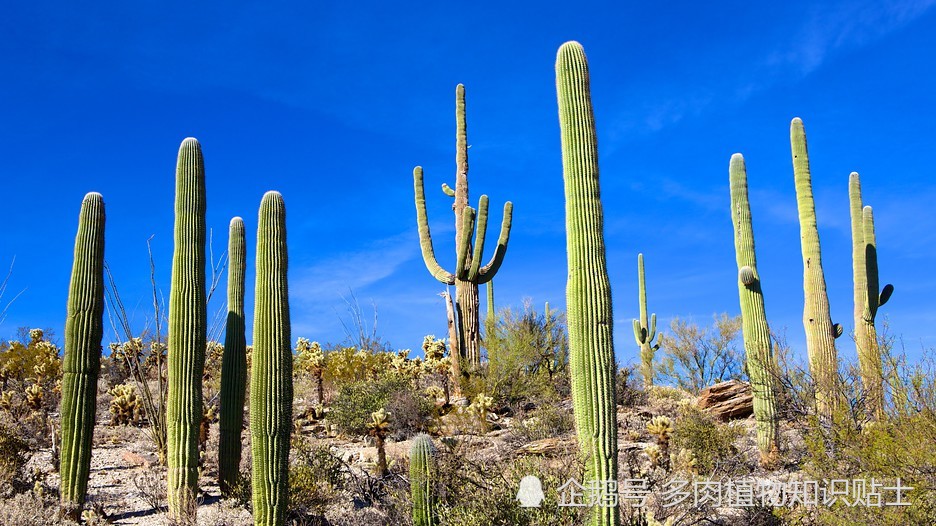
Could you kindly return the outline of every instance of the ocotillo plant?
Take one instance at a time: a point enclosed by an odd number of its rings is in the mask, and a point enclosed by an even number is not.
[[[61,479],[61,496],[64,507],[78,509],[85,501],[90,467],[93,431],[96,415],[97,378],[100,370],[101,342],[103,335],[104,286],[104,241],[105,211],[102,195],[92,192],[85,196],[81,206],[68,299],[62,384],[61,426],[62,438],[60,467]]]
[[[603,213],[600,199],[597,143],[590,91],[587,59],[581,45],[575,41],[562,44],[557,54],[556,73],[565,194],[568,269],[567,296],[567,314],[572,388],[577,435],[585,466],[586,481],[617,481],[617,437],[615,395],[615,369],[612,328],[613,322],[610,285],[607,271],[603,233]],[[589,524],[596,526],[618,525],[619,519],[617,507],[607,506],[593,508]]]
[[[638,254],[639,301],[640,319],[633,319],[633,327],[636,342],[640,348],[641,368],[645,388],[653,385],[653,360],[655,352],[660,348],[659,342],[653,343],[656,333],[656,317],[655,313],[648,318],[645,277],[643,254]]]
[[[433,491],[435,472],[435,450],[428,435],[420,434],[414,438],[411,448],[409,469],[411,493],[413,508],[413,520],[414,526],[434,526],[438,524],[435,508],[435,501]]]
[[[288,298],[285,207],[282,195],[272,191],[264,195],[260,206],[257,241],[255,305],[250,393],[250,424],[252,455],[252,478],[254,521],[257,526],[278,526],[284,524],[288,503],[288,462],[292,424],[292,402],[293,398],[290,317]]]
[[[423,170],[418,165],[414,170],[414,181],[418,228],[422,253],[427,268],[434,277],[443,283],[456,286],[455,310],[457,316],[458,340],[458,353],[451,353],[464,359],[469,370],[480,366],[480,333],[478,285],[489,282],[494,276],[502,263],[508,244],[512,213],[512,203],[508,201],[504,206],[504,214],[496,249],[488,264],[481,266],[488,216],[488,196],[481,195],[477,212],[468,205],[468,151],[464,85],[459,84],[456,89],[456,181],[454,190],[446,184],[442,185],[443,192],[454,199],[456,251],[457,259],[454,272],[448,272],[441,267],[435,256],[428,222],[425,199]],[[471,240],[476,219],[477,229],[473,246]]]
[[[875,234],[871,207],[863,206],[859,174],[854,172],[849,175],[849,191],[853,255],[855,339],[863,385],[867,394],[866,398],[869,412],[877,418],[883,417],[883,380],[882,359],[878,345],[875,319],[878,307],[886,303],[893,291],[893,286],[888,284],[879,293],[879,287]]]
[[[202,382],[205,356],[207,315],[206,309],[205,264],[206,231],[205,226],[206,197],[204,164],[200,145],[195,138],[186,138],[180,146],[176,172],[174,247],[169,310],[168,354],[167,438],[168,484],[167,496],[170,520],[180,523],[193,522],[195,513],[199,454],[198,450],[199,424],[202,418]]]
[[[751,214],[750,210],[745,162],[741,154],[734,154],[731,158],[729,171],[731,204],[731,213],[738,270],[738,286],[742,316],[742,328],[748,373],[751,380],[756,428],[756,437],[762,465],[771,465],[778,455],[778,435],[775,386],[777,370],[765,310],[759,270],[757,266]]]
[[[244,294],[246,259],[246,247],[244,222],[239,216],[231,220],[229,227],[227,301],[228,308],[221,376],[219,432],[218,475],[220,489],[225,495],[231,489],[237,480],[242,450],[241,434],[243,425],[247,369],[246,364],[246,347],[244,305]]]
[[[791,123],[790,134],[798,212],[800,225],[802,252],[804,267],[804,323],[810,372],[816,385],[816,400],[818,415],[829,418],[837,398],[837,353],[834,340],[842,335],[842,325],[832,323],[824,275],[822,267],[820,246],[810,172],[806,137],[802,120],[795,117]]]

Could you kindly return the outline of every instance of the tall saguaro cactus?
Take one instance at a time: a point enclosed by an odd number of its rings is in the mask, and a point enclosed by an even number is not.
[[[435,500],[433,495],[435,451],[430,438],[424,433],[414,438],[411,448],[410,461],[410,483],[413,508],[412,514],[414,526],[436,526],[438,522],[435,510]]]
[[[96,414],[97,379],[100,370],[101,342],[103,333],[104,287],[104,242],[105,210],[102,195],[92,192],[85,196],[81,206],[68,299],[63,368],[61,417],[62,441],[60,471],[61,475],[61,497],[64,506],[76,508],[82,506],[86,497],[91,457],[93,431]]]
[[[734,154],[731,158],[729,171],[731,204],[731,216],[734,229],[734,238],[738,271],[738,286],[742,316],[742,328],[748,372],[751,380],[756,428],[756,437],[762,464],[767,465],[774,461],[778,452],[778,429],[775,386],[777,370],[764,305],[760,274],[757,266],[751,214],[749,205],[747,177],[744,159],[741,154]]]
[[[830,418],[837,397],[837,353],[834,340],[842,335],[842,325],[832,323],[824,275],[822,267],[820,246],[810,172],[806,137],[802,119],[794,118],[791,123],[790,132],[795,184],[801,236],[802,254],[804,265],[804,324],[810,370],[816,385],[816,402],[819,415]]]
[[[849,175],[849,192],[853,253],[855,339],[863,385],[867,393],[868,411],[877,418],[883,417],[883,375],[882,360],[877,340],[875,319],[878,307],[887,302],[894,290],[892,285],[888,284],[879,292],[876,244],[872,210],[870,206],[863,206],[859,174],[854,172]]]
[[[556,73],[565,193],[568,268],[567,295],[567,314],[572,388],[577,435],[586,468],[585,475],[586,481],[617,481],[617,439],[615,393],[615,371],[612,326],[613,322],[610,285],[607,271],[603,233],[603,213],[600,198],[598,156],[594,117],[591,102],[587,59],[581,45],[573,41],[562,45],[557,54]],[[619,521],[617,506],[594,507],[588,523],[593,526],[617,525]]]
[[[414,170],[414,186],[418,228],[423,258],[429,272],[440,282],[456,286],[455,308],[458,327],[458,354],[466,363],[470,370],[480,365],[480,333],[478,285],[489,282],[494,276],[502,263],[508,245],[512,214],[512,203],[508,201],[504,206],[504,214],[496,249],[488,264],[481,266],[488,218],[488,197],[482,194],[477,211],[468,205],[468,151],[464,85],[459,84],[456,89],[456,178],[454,190],[446,184],[442,185],[443,192],[454,199],[456,251],[457,258],[454,272],[449,272],[442,268],[435,257],[426,209],[423,170],[418,165]],[[477,229],[472,244],[472,232],[476,223]]]
[[[660,348],[659,342],[653,343],[653,339],[657,336],[656,329],[656,315],[652,314],[648,319],[644,262],[642,254],[638,254],[639,301],[640,319],[633,319],[633,324],[635,339],[640,348],[641,370],[644,381],[644,387],[653,386],[653,359],[655,352]]]
[[[278,526],[284,524],[288,503],[288,462],[292,424],[292,354],[287,275],[287,254],[285,204],[279,192],[270,191],[263,196],[259,213],[257,243],[255,304],[250,393],[250,424],[253,474],[252,478],[254,521],[257,526]]]
[[[169,308],[167,434],[168,488],[167,495],[170,519],[179,523],[193,522],[195,512],[199,454],[198,447],[199,427],[202,417],[202,381],[205,357],[207,314],[206,310],[205,265],[206,230],[205,226],[206,200],[204,163],[200,145],[195,138],[186,138],[180,146],[176,172],[174,246]]]
[[[221,376],[219,432],[218,472],[219,486],[225,494],[232,488],[238,477],[242,449],[241,434],[243,423],[247,368],[244,308],[244,295],[246,256],[245,228],[242,218],[236,217],[231,220],[229,227],[227,301],[228,308]]]

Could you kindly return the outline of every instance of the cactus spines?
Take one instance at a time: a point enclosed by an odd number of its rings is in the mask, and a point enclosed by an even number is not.
[[[413,508],[413,520],[414,526],[436,526],[438,522],[435,510],[435,501],[433,491],[433,487],[435,475],[435,450],[429,435],[421,434],[414,438],[411,448],[409,469],[411,493]]]
[[[565,195],[568,269],[567,308],[571,377],[577,435],[585,466],[585,479],[591,481],[617,480],[617,439],[615,393],[615,370],[612,327],[613,323],[610,285],[607,271],[603,233],[603,213],[600,199],[597,142],[590,92],[587,60],[582,45],[571,40],[558,49],[556,64],[556,77],[561,138]],[[594,507],[588,523],[593,526],[607,526],[620,524],[617,507]]]
[[[102,195],[92,192],[85,196],[81,206],[68,299],[64,349],[61,418],[62,439],[60,469],[61,475],[61,498],[65,507],[80,507],[85,502],[90,467],[93,431],[96,415],[97,380],[100,369],[101,343],[103,334],[104,286],[104,241],[105,211]]]
[[[744,160],[740,153],[731,157],[729,170],[731,205],[731,217],[733,225],[737,265],[739,269],[738,286],[742,316],[742,329],[747,367],[752,386],[754,410],[756,422],[756,437],[762,464],[768,464],[778,455],[778,429],[775,386],[776,378],[776,364],[764,304],[761,282],[758,276],[746,171]]]
[[[284,524],[288,502],[288,461],[292,423],[292,402],[293,398],[290,317],[288,298],[286,229],[285,206],[282,196],[277,192],[270,191],[263,196],[259,213],[257,241],[255,305],[250,392],[250,425],[252,456],[252,477],[254,520],[256,525],[272,526]]]
[[[204,164],[200,145],[195,138],[186,138],[179,148],[176,176],[174,246],[169,309],[168,354],[167,438],[168,488],[167,495],[170,519],[180,523],[193,522],[196,503],[199,453],[198,449],[199,425],[202,419],[202,382],[205,356],[207,316],[206,308],[205,265],[206,230],[205,225],[206,197]]]
[[[457,319],[459,356],[465,360],[469,368],[477,368],[480,364],[480,333],[478,285],[489,282],[495,275],[503,261],[508,243],[512,217],[512,202],[505,202],[500,233],[494,253],[487,265],[481,265],[487,227],[489,199],[486,195],[481,196],[477,212],[468,205],[468,151],[464,85],[459,84],[456,89],[456,175],[455,190],[443,183],[442,189],[445,194],[454,198],[456,253],[457,258],[454,272],[448,272],[438,262],[434,253],[426,209],[423,171],[421,167],[414,168],[414,186],[418,229],[422,254],[427,268],[436,279],[443,283],[456,286],[455,309]],[[472,234],[476,224],[473,247]]]
[[[798,212],[800,225],[802,252],[804,267],[804,324],[810,370],[816,385],[816,399],[818,415],[829,417],[836,401],[837,367],[837,351],[835,345],[836,330],[832,323],[825,279],[822,267],[820,246],[810,172],[806,137],[802,120],[795,117],[791,123],[790,134]]]
[[[659,342],[653,343],[656,336],[656,315],[652,314],[648,319],[645,276],[643,254],[638,254],[639,302],[640,318],[633,320],[634,336],[640,349],[641,369],[645,387],[653,386],[653,358],[655,353],[659,348]]]
[[[242,450],[241,434],[243,425],[246,382],[247,377],[244,302],[246,255],[245,229],[243,219],[235,216],[229,224],[227,300],[228,308],[221,376],[219,432],[218,475],[220,489],[225,494],[231,489],[237,480]]]
[[[869,412],[877,418],[883,417],[883,373],[882,360],[878,346],[875,319],[878,307],[888,300],[893,290],[893,285],[886,285],[882,291],[878,291],[879,284],[875,235],[872,210],[870,206],[863,206],[859,174],[854,172],[849,175],[849,192],[853,253],[854,303],[855,339],[863,385],[865,390]]]

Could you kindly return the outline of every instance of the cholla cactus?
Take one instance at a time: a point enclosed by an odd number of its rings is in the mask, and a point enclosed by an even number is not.
[[[424,389],[424,393],[430,401],[434,402],[441,398],[445,398],[445,393],[444,389],[436,385],[430,385]]]
[[[3,391],[0,395],[0,409],[7,411],[12,411],[15,406],[12,391]]]
[[[671,456],[671,463],[675,470],[684,471],[695,474],[698,474],[697,463],[697,459],[695,455],[691,450],[684,448],[680,448],[679,452]]]
[[[299,337],[297,341],[296,346],[297,355],[294,370],[307,373],[312,375],[316,382],[317,404],[324,405],[324,398],[323,375],[325,367],[325,356],[320,344],[316,341],[309,341],[308,339]]]
[[[368,434],[375,438],[375,445],[377,449],[377,458],[376,475],[383,478],[387,473],[387,465],[384,444],[385,439],[389,431],[390,426],[389,419],[390,415],[383,408],[371,414],[372,420],[367,424]]]
[[[32,342],[37,342],[42,340],[44,336],[44,330],[37,328],[31,329],[29,331],[30,338]]]
[[[661,458],[661,449],[659,445],[655,444],[649,444],[643,451],[648,455],[652,467],[657,467]]]
[[[144,411],[142,401],[137,395],[135,387],[131,384],[121,384],[113,387],[107,392],[113,397],[109,409],[111,416],[111,425],[118,425],[125,424],[134,425],[139,424],[142,420]]]
[[[668,417],[661,415],[652,418],[647,425],[647,431],[654,436],[660,449],[660,458],[665,465],[664,468],[668,468],[669,452],[669,442],[673,429],[671,421]]]
[[[24,392],[24,399],[27,406],[31,409],[37,411],[41,409],[44,398],[44,394],[42,386],[37,383],[33,383],[26,388]]]
[[[429,361],[431,360],[435,361],[442,360],[445,355],[446,349],[444,340],[436,339],[434,335],[426,335],[424,339],[422,346],[426,360]]]
[[[469,414],[476,418],[478,424],[482,431],[487,431],[489,426],[487,419],[487,416],[491,411],[493,407],[493,398],[488,396],[483,393],[479,393],[466,409]]]

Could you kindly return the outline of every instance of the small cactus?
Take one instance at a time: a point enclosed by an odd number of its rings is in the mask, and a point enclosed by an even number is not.
[[[426,434],[416,435],[412,442],[410,458],[410,484],[413,507],[413,526],[435,526],[439,523],[435,510],[435,497],[433,493],[433,487],[435,479],[435,449],[430,438]]]
[[[656,314],[648,315],[643,254],[638,254],[639,309],[641,318],[633,320],[633,327],[636,342],[640,348],[641,368],[645,388],[652,386],[654,377],[653,360],[654,354],[660,348],[659,340],[656,344],[653,341],[657,335],[656,330]]]
[[[377,452],[376,476],[381,478],[387,475],[387,465],[385,447],[385,440],[390,428],[390,415],[382,408],[371,414],[371,420],[367,425],[368,434],[374,438]]]

